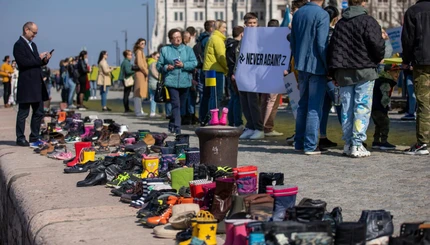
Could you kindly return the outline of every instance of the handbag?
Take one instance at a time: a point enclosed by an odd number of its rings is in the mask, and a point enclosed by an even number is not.
[[[165,103],[170,102],[170,96],[167,88],[164,84],[164,82],[160,81],[157,84],[156,91],[155,89],[154,101],[157,103]]]
[[[284,185],[284,174],[282,173],[270,173],[262,172],[260,173],[259,174],[258,193],[259,194],[266,193],[266,186],[279,185]]]
[[[326,205],[328,204],[324,201],[320,200],[315,200],[307,198],[303,198],[299,203],[298,205],[293,208],[291,208],[287,209],[286,213],[286,220],[289,220],[296,221],[304,223],[314,221],[322,221],[326,210]]]
[[[274,200],[270,195],[266,194],[252,194],[250,195],[245,197],[244,200],[245,208],[247,213],[250,214],[252,218],[258,220],[265,221],[269,220],[272,216],[273,208],[274,204]]]
[[[394,230],[391,213],[384,210],[363,210],[360,218],[358,222],[366,224],[367,228],[366,237],[366,242],[380,237],[387,236],[391,236]]]
[[[138,71],[141,69],[136,65],[132,65],[132,71]]]
[[[162,74],[159,74],[158,81],[156,85],[156,88],[154,96],[154,101],[157,103],[166,103],[170,102],[170,96],[167,87],[165,86]]]
[[[129,78],[124,78],[124,86],[126,87],[130,87],[134,85],[134,77],[132,76],[127,77]]]

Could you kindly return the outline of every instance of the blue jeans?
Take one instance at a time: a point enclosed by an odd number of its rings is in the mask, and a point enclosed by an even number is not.
[[[327,83],[327,90],[325,95],[324,100],[320,125],[320,137],[326,137],[327,135],[327,127],[329,115],[332,106],[332,102],[335,100],[334,97],[334,91],[335,87],[333,83],[331,81]],[[341,123],[341,106],[339,105],[340,106],[335,106],[339,123]]]
[[[91,97],[95,97],[96,95],[97,88],[97,84],[96,81],[90,81],[90,95]]]
[[[367,138],[366,132],[368,127],[371,114],[373,94],[374,81],[368,81],[353,85],[340,88],[340,96],[342,107],[342,127],[343,135],[342,140],[344,140],[346,145],[360,146]]]
[[[197,97],[197,92],[196,90],[192,90],[190,89],[188,93],[187,102],[187,111],[190,115],[194,115],[195,113],[195,109]]]
[[[295,149],[299,150],[303,150],[306,152],[314,151],[316,149],[318,142],[318,132],[322,111],[322,107],[324,99],[324,96],[326,92],[327,80],[325,76],[316,75],[299,71],[299,77],[298,81],[300,93],[300,99],[298,105],[296,123]]]
[[[240,101],[240,97],[239,93],[235,91],[230,83],[229,87],[230,93],[230,100],[228,106],[229,111],[228,112],[228,118],[229,126],[233,126],[237,127],[243,125],[242,114],[242,109]]]
[[[172,105],[169,101],[169,103],[165,103],[165,108],[166,116],[171,116],[172,114]]]
[[[203,79],[203,83],[204,85],[203,88],[203,93],[200,104],[200,109],[199,113],[200,121],[203,122],[209,111],[209,110],[214,109],[221,106],[220,105],[223,97],[224,91],[224,79],[225,77],[223,73],[217,72],[216,73],[216,88],[212,87],[209,87],[205,86],[205,83]]]
[[[155,114],[156,113],[156,109],[158,106],[158,113],[163,113],[163,109],[162,104],[157,104],[154,99],[155,94],[155,90],[149,89],[148,92],[149,90],[150,102],[150,112],[151,114]]]
[[[51,82],[46,82],[48,83],[45,83],[47,90],[49,98],[50,96],[51,98],[51,94],[52,84]]]
[[[408,114],[413,116],[416,110],[416,98],[412,74],[406,77],[406,82],[408,97]]]
[[[68,79],[67,82],[69,87],[68,96],[68,106],[74,105],[73,104],[73,97],[75,94],[76,85],[74,81],[72,79]]]
[[[188,93],[188,88],[176,88],[168,87],[168,91],[171,99],[172,113],[171,118],[169,122],[169,129],[177,130],[181,128],[181,114],[180,112],[181,104],[184,104],[186,101],[186,97]]]
[[[105,91],[103,86],[100,86],[100,92],[101,100],[101,104],[102,108],[105,108],[107,103],[107,95],[109,90],[109,86],[106,86],[106,90]]]

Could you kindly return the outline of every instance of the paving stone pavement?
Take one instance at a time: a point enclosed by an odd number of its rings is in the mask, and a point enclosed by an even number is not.
[[[63,244],[116,244],[124,242],[124,234],[134,234],[126,240],[131,243],[144,241],[148,244],[172,244],[172,240],[162,240],[153,238],[150,229],[143,229],[135,224],[134,209],[118,202],[116,198],[109,195],[109,190],[101,186],[89,188],[76,188],[76,182],[85,178],[86,174],[66,175],[62,173],[63,165],[59,162],[34,155],[31,150],[14,147],[14,121],[10,114],[0,110],[1,123],[0,128],[0,176],[5,178],[0,178],[0,203],[4,205],[0,211],[0,220],[5,221],[0,226],[0,245],[2,240],[2,227],[8,225],[13,228],[8,236],[18,244],[55,244],[59,241]],[[360,159],[354,159],[341,156],[341,149],[334,149],[320,156],[305,156],[294,151],[292,147],[286,146],[283,138],[253,141],[241,140],[239,146],[238,165],[257,165],[260,172],[284,172],[286,184],[295,184],[299,186],[298,200],[304,197],[327,200],[329,210],[337,206],[342,207],[345,222],[358,220],[363,209],[387,209],[394,215],[395,233],[398,234],[400,223],[408,221],[430,220],[430,165],[429,156],[416,157],[403,155],[400,151],[383,152],[373,151],[371,157]],[[167,121],[159,119],[137,118],[132,115],[84,111],[81,116],[96,115],[103,119],[110,118],[121,124],[127,124],[131,130],[148,129],[153,132],[167,132]],[[198,146],[198,140],[194,133],[195,128],[187,127],[182,131],[191,135],[191,146]],[[7,186],[2,183],[6,178]]]
[[[285,176],[285,184],[297,184],[299,188],[298,200],[305,197],[325,200],[328,204],[328,210],[337,206],[342,207],[345,221],[355,221],[359,219],[362,210],[388,209],[394,217],[395,229],[397,233],[401,223],[408,221],[430,220],[430,156],[408,156],[401,153],[403,149],[390,152],[372,151],[372,157],[356,159],[342,156],[342,149],[333,149],[321,155],[309,156],[295,152],[292,146],[286,146],[284,140],[267,139],[254,141],[250,140],[241,140],[239,146],[238,165],[256,165],[259,172],[283,172]],[[127,124],[131,130],[148,129],[154,132],[167,132],[167,121],[147,118],[137,118],[132,115],[116,114],[104,114],[100,113],[98,118],[111,118],[121,124]],[[191,134],[190,145],[198,147],[198,139],[194,133],[195,127],[185,127],[182,133]],[[83,115],[95,114],[90,112],[84,112]]]

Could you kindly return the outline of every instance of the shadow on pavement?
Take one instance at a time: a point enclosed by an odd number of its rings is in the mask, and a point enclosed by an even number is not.
[[[14,141],[0,141],[0,145],[3,145],[16,146],[16,142]]]

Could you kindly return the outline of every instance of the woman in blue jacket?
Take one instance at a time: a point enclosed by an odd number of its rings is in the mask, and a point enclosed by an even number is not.
[[[169,124],[169,129],[170,133],[181,134],[181,119],[180,110],[181,104],[185,104],[189,88],[191,87],[192,75],[194,70],[197,65],[197,60],[192,49],[182,43],[182,38],[180,30],[176,29],[171,29],[168,34],[171,44],[163,47],[160,53],[160,57],[157,63],[157,69],[162,73],[162,77],[170,95],[172,108],[172,115]]]

